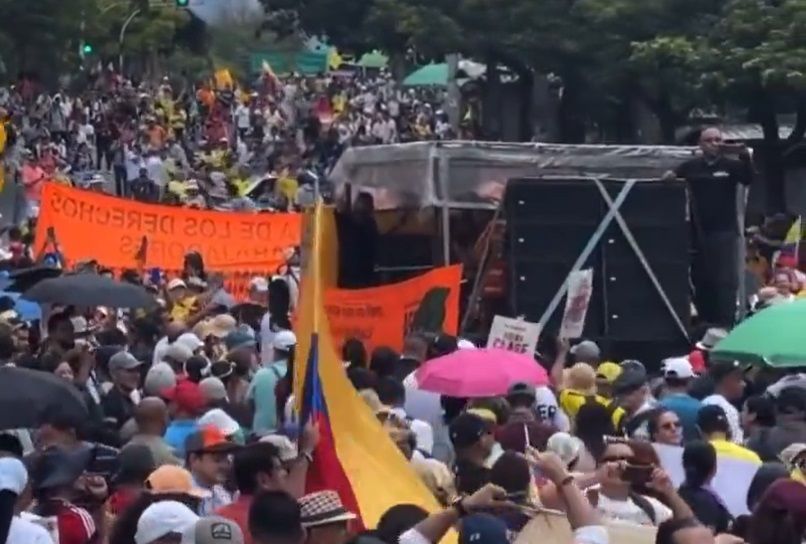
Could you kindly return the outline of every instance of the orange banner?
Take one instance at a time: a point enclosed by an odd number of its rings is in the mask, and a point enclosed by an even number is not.
[[[460,284],[462,269],[460,264],[436,269],[406,281],[372,288],[354,290],[328,289],[325,296],[325,308],[336,349],[340,350],[345,340],[352,337],[362,340],[368,351],[380,346],[387,346],[399,351],[402,347],[404,338],[413,325],[430,330],[441,329],[448,334],[456,334],[458,329]]]
[[[157,267],[167,270],[181,270],[184,255],[191,251],[200,252],[208,269],[229,272],[254,272],[273,273],[283,261],[282,252],[289,247],[299,245],[301,234],[301,214],[243,213],[207,211],[143,203],[49,183],[44,186],[36,233],[36,249],[41,250],[46,242],[48,229],[52,228],[63,253],[69,261],[96,259],[101,265],[114,268],[132,268],[138,265],[136,256],[143,237],[147,238],[146,267]]]

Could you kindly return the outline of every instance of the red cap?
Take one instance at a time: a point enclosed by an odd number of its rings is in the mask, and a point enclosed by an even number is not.
[[[198,385],[190,380],[185,379],[179,381],[175,387],[164,390],[161,394],[164,399],[174,402],[179,410],[192,414],[196,414],[202,411],[206,405],[206,401]]]
[[[227,439],[219,429],[213,426],[206,426],[201,428],[196,432],[191,434],[186,438],[185,445],[185,451],[188,453],[199,453],[228,452],[237,448],[237,445],[227,440]]]
[[[699,350],[693,350],[688,357],[689,363],[690,363],[695,374],[703,374],[706,370],[706,366],[705,359],[702,352]]]

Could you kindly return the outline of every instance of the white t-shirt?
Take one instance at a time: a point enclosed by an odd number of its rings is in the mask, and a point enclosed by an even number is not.
[[[540,386],[535,388],[535,403],[534,408],[536,413],[541,420],[553,424],[559,431],[567,432],[570,427],[570,422],[564,411],[559,408],[557,399],[553,391],[547,386]]]
[[[239,105],[235,112],[235,115],[238,128],[243,129],[248,129],[250,126],[250,112],[248,108],[243,105]]]
[[[646,513],[630,498],[624,501],[611,499],[600,493],[599,493],[597,509],[604,518],[623,521],[640,525],[657,525],[671,518],[673,514],[671,510],[659,501],[649,496],[643,496],[653,508],[655,518],[654,523]]]
[[[54,544],[53,540],[46,529],[30,521],[14,516],[11,521],[6,544]]]
[[[267,311],[260,323],[260,355],[262,365],[269,365],[273,360],[273,339],[276,333],[272,330],[271,323],[271,314]]]
[[[723,396],[718,394],[714,394],[704,398],[701,405],[715,405],[720,407],[725,411],[731,431],[731,441],[738,444],[743,444],[744,440],[743,430],[741,424],[739,411]]]

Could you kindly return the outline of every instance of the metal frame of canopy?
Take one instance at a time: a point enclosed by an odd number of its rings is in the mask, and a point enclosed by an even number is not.
[[[336,194],[355,191],[368,191],[374,195],[377,209],[397,209],[433,207],[438,210],[443,263],[450,264],[450,211],[454,209],[472,210],[477,209],[496,210],[502,200],[507,181],[519,177],[615,178],[635,181],[656,180],[686,160],[695,156],[696,148],[675,146],[514,143],[463,141],[434,141],[348,148],[330,174]],[[743,237],[738,262],[740,282],[739,292],[740,300],[746,300],[744,282],[744,242]],[[739,232],[743,234],[745,192],[740,190],[736,204],[740,223]]]

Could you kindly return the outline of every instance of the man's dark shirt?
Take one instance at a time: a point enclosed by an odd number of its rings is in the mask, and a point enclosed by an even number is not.
[[[125,394],[115,387],[109,391],[102,400],[102,406],[105,418],[108,423],[118,430],[134,415],[135,405],[129,396]]]
[[[719,157],[712,161],[702,156],[685,162],[676,169],[676,176],[685,179],[687,183],[692,220],[696,230],[705,233],[738,231],[738,222],[736,204],[736,190],[738,184],[749,185],[752,180],[752,166],[749,159],[736,160],[725,157]]]
[[[138,178],[131,182],[131,192],[135,199],[142,202],[151,203],[156,203],[159,197],[159,193],[155,184],[149,179]]]

